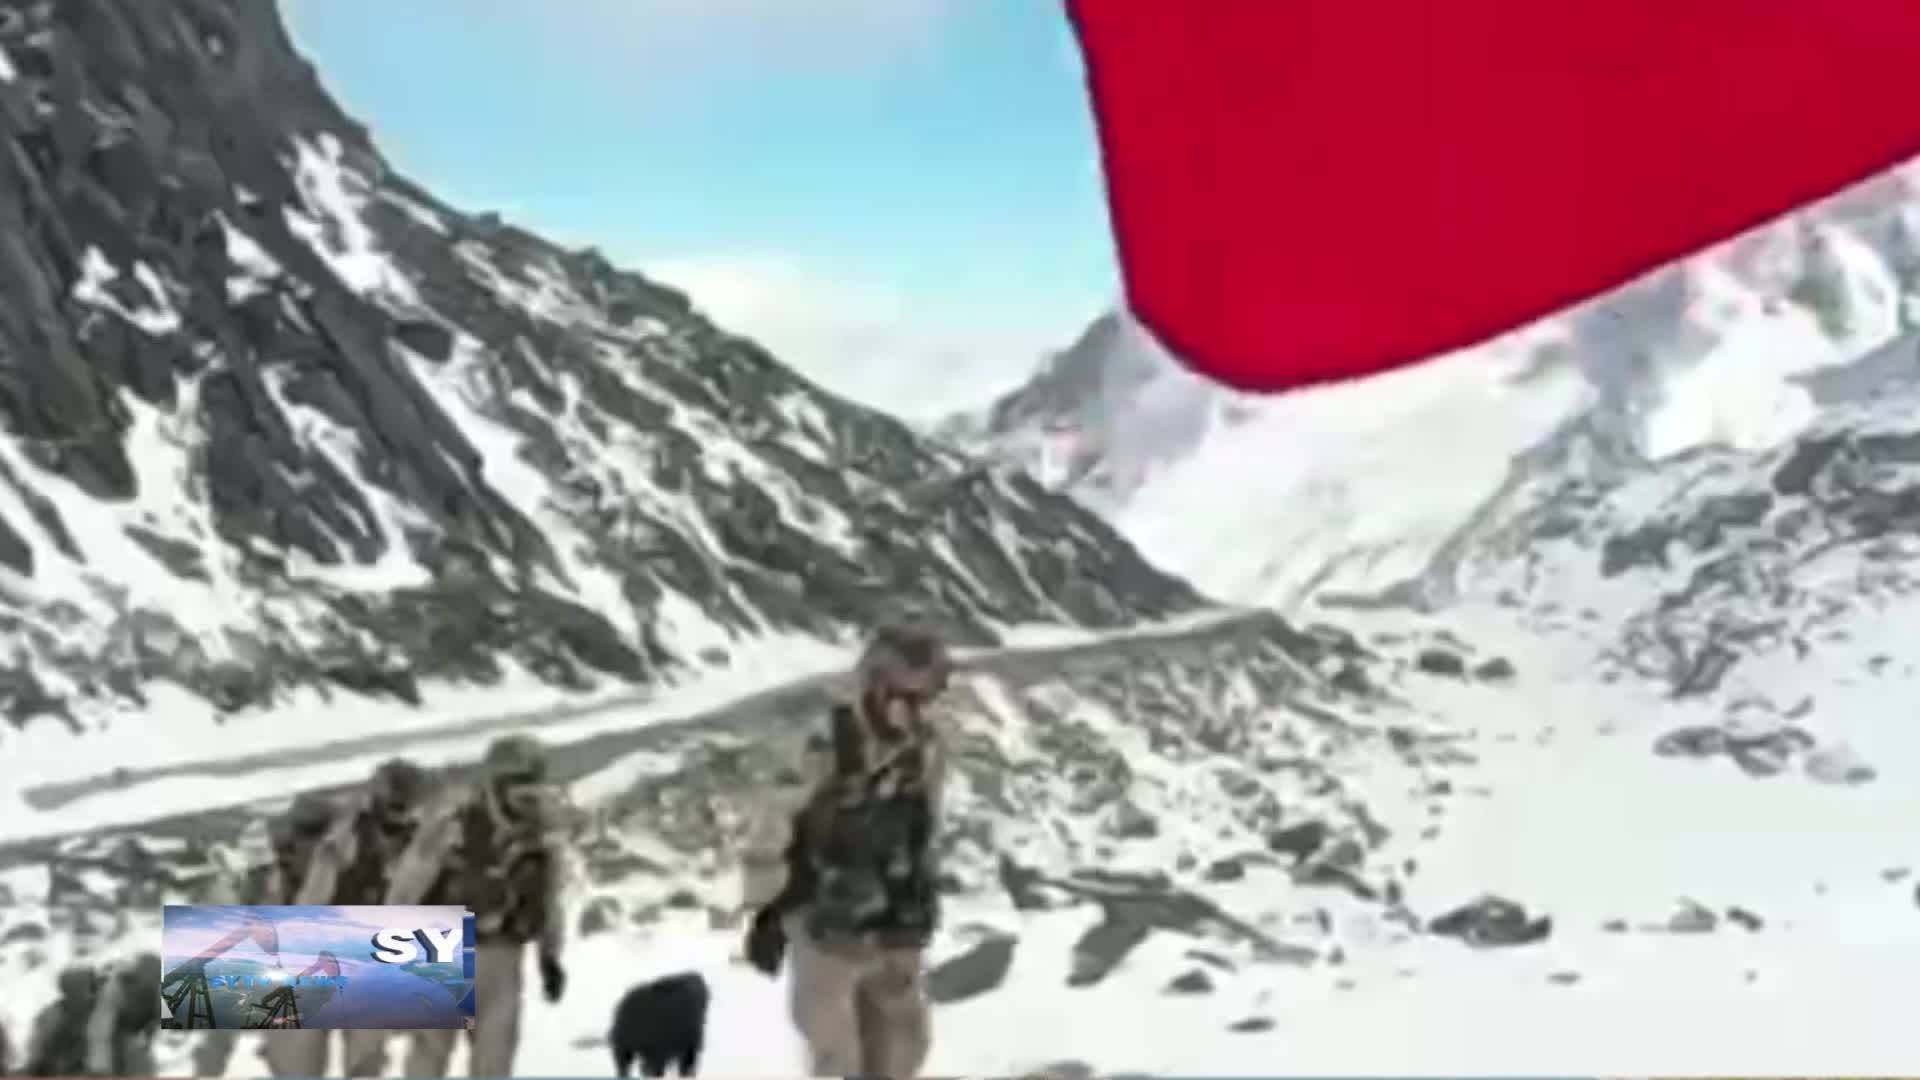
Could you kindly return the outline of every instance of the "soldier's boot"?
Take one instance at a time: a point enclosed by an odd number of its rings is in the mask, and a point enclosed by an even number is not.
[[[519,1043],[526,948],[521,944],[483,943],[475,947],[475,1007],[474,1028],[470,1045],[470,1076],[513,1076],[513,1064]]]

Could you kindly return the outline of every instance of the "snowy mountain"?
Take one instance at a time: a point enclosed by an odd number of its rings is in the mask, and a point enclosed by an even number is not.
[[[1122,508],[1157,466],[1182,459],[1202,441],[1226,396],[1213,384],[1177,365],[1145,328],[1121,310],[1099,316],[1071,346],[1047,359],[1032,378],[979,413],[953,416],[937,431],[971,450],[1026,469],[1048,487],[1067,490],[1090,506],[1107,513]]]
[[[1509,610],[1535,631],[1590,639],[1603,660],[1602,677],[1654,679],[1676,698],[1713,697],[1743,715],[1806,716],[1822,695],[1868,693],[1882,679],[1910,669],[1887,634],[1905,618],[1916,575],[1914,462],[1920,462],[1920,436],[1912,420],[1920,383],[1896,370],[1920,365],[1920,335],[1907,334],[1855,362],[1825,369],[1801,380],[1820,407],[1805,429],[1779,445],[1757,449],[1715,445],[1656,462],[1637,455],[1614,434],[1585,423],[1572,424],[1517,463],[1513,477],[1401,593],[1428,609],[1492,604]]]
[[[1238,395],[1199,383],[1124,314],[1110,314],[984,414],[954,421],[947,430],[1016,462],[1107,515],[1153,560],[1183,572],[1214,595],[1297,610],[1320,591],[1377,591],[1417,575],[1460,525],[1507,481],[1511,462],[1576,419],[1619,429],[1636,453],[1657,460],[1708,445],[1767,447],[1803,428],[1815,411],[1799,375],[1859,357],[1920,320],[1920,198],[1911,167],[1877,179],[1795,216],[1647,277],[1596,301],[1476,349],[1375,379],[1276,397]]]
[[[713,325],[672,289],[486,216],[458,213],[394,171],[294,52],[272,4],[185,0],[147,5],[14,5],[0,25],[0,117],[15,150],[0,166],[8,255],[1,263],[0,609],[12,631],[0,698],[11,725],[155,737],[115,718],[256,712],[331,693],[418,702],[450,684],[488,685],[525,703],[598,688],[657,685],[724,668],[757,642],[838,642],[886,611],[916,609],[947,624],[963,643],[993,644],[1008,626],[1036,623],[1111,627],[1196,609],[1195,591],[1148,566],[1100,520],[1016,474],[984,468],[809,384],[754,344]]]
[[[793,1075],[782,986],[736,964],[739,813],[833,700],[857,630],[903,607],[942,621],[966,648],[940,717],[957,748],[946,856],[949,922],[936,946],[934,1075],[1776,1073],[1890,1075],[1911,1061],[1906,991],[1920,947],[1908,822],[1920,805],[1904,711],[1914,677],[1891,633],[1908,620],[1916,340],[1899,329],[1920,268],[1912,202],[1897,176],[1492,346],[1392,378],[1258,402],[1199,385],[1121,314],[1102,320],[1018,393],[930,438],[824,392],[700,314],[674,289],[485,216],[460,213],[394,172],[295,54],[270,5],[244,0],[63,3],[0,11],[0,111],[17,151],[0,164],[9,243],[0,262],[0,603],[13,630],[0,733],[0,1022],[18,1037],[64,962],[120,954],[151,941],[155,904],[199,896],[217,859],[261,842],[263,816],[301,790],[346,796],[396,753],[458,776],[499,732],[538,730],[576,807],[572,987],[563,1006],[527,1003],[521,1073],[586,1076],[604,1071],[606,1015],[638,979],[698,966],[716,987],[707,1069],[715,1075]],[[1219,595],[1289,609],[1222,609],[1152,559]],[[185,1066],[183,1036],[167,1034],[162,1067]]]

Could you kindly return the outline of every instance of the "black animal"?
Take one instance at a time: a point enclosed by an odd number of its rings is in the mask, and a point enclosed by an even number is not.
[[[698,972],[686,972],[662,977],[636,986],[623,997],[615,1011],[609,1035],[617,1076],[627,1077],[634,1062],[638,1059],[643,1077],[663,1077],[672,1065],[681,1078],[695,1075],[703,1047],[710,992],[705,980]]]

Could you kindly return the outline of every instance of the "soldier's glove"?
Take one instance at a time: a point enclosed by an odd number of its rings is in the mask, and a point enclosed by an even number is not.
[[[756,911],[747,933],[745,943],[745,957],[753,967],[769,977],[777,976],[786,952],[788,941],[779,911],[772,905]]]
[[[549,1003],[558,1003],[564,994],[566,985],[566,973],[558,959],[550,955],[542,954],[539,958],[539,971],[545,1000]]]

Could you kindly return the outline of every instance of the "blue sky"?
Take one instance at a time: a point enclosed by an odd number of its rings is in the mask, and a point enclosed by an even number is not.
[[[616,260],[683,287],[728,326],[754,335],[832,388],[917,416],[999,388],[1031,368],[1044,350],[1064,345],[1117,291],[1093,134],[1074,45],[1059,3],[1033,0],[282,0],[295,40],[396,165],[463,209],[491,209],[569,243],[594,243]]]

